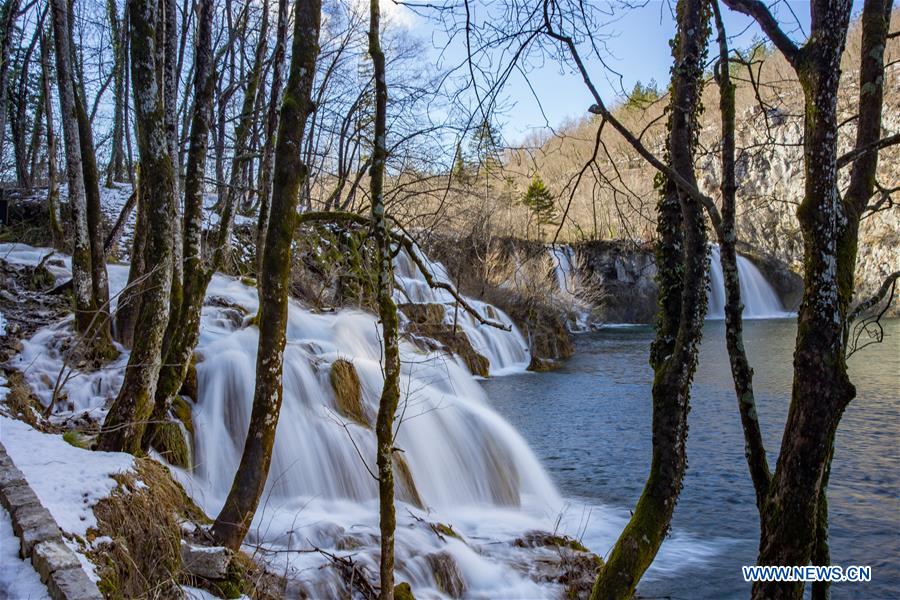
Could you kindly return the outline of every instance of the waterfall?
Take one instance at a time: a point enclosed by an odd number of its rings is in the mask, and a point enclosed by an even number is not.
[[[744,306],[743,313],[743,319],[749,319],[783,318],[791,315],[784,308],[775,291],[755,265],[748,259],[738,254],[737,259],[737,265],[740,282],[741,300]],[[720,250],[718,245],[711,245],[710,268],[710,284],[709,301],[707,315],[707,319],[725,319],[725,293],[724,278],[720,260]]]
[[[472,298],[465,298],[466,302],[484,318],[508,326],[508,331],[480,324],[475,317],[456,304],[456,300],[450,292],[444,289],[434,289],[429,285],[420,269],[405,250],[394,259],[395,283],[394,300],[399,303],[434,304],[444,306],[444,322],[451,325],[456,321],[457,327],[463,331],[476,351],[489,359],[490,373],[496,375],[522,371],[528,366],[530,358],[526,341],[509,317],[501,310],[491,305]],[[443,264],[429,259],[420,249],[417,253],[433,280],[448,283],[452,281]]]
[[[585,302],[576,295],[579,288],[579,279],[577,271],[575,252],[573,246],[560,244],[548,245],[548,249],[554,265],[554,273],[559,294],[567,308],[571,310],[573,317],[568,320],[568,326],[571,332],[581,332],[588,330],[589,309]]]
[[[537,529],[581,536],[589,547],[602,551],[610,547],[628,518],[627,511],[564,501],[525,440],[490,406],[483,389],[458,358],[427,351],[401,340],[401,396],[395,445],[403,466],[394,470],[398,484],[396,544],[398,581],[409,581],[417,597],[445,598],[433,562],[448,559],[466,584],[466,597],[555,598],[563,592],[560,585],[536,582],[533,571],[541,555],[511,543],[528,531]],[[257,556],[288,577],[288,597],[345,597],[347,591],[339,575],[313,547],[343,556],[352,554],[355,565],[377,575],[380,549],[378,494],[375,478],[375,437],[371,427],[341,416],[329,376],[335,360],[351,361],[360,379],[362,414],[372,424],[383,384],[381,365],[381,332],[376,316],[356,309],[317,314],[292,299],[289,303],[283,369],[283,401],[267,482],[246,541]],[[233,278],[216,274],[209,285],[196,355],[198,399],[191,403],[193,427],[193,468],[189,472],[172,466],[171,472],[209,516],[219,514],[238,467],[252,409],[259,330],[251,322],[259,307],[257,290]],[[49,400],[55,375],[62,367],[72,318],[44,328],[27,341],[14,363],[45,406]],[[100,422],[121,384],[128,353],[125,349],[111,368],[81,373],[64,383],[65,413],[86,413]],[[520,333],[483,327],[461,318],[460,325],[501,370],[528,358]],[[450,307],[453,298],[446,291],[425,289],[422,275],[406,255],[397,256],[398,301],[413,298]],[[677,533],[653,566],[661,572],[701,559],[712,551]],[[108,265],[111,294],[114,298],[127,283],[128,266]],[[33,265],[29,247],[0,245],[8,256]],[[508,323],[506,315],[490,305],[472,302],[485,316]],[[436,278],[450,282],[445,270],[436,262],[425,264]],[[446,524],[466,540],[443,534],[428,523]],[[418,502],[403,485],[414,486]],[[68,273],[69,261],[57,270]]]

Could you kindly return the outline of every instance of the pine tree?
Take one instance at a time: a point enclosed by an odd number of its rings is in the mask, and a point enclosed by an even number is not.
[[[546,186],[539,175],[535,174],[531,182],[522,199],[522,203],[530,209],[537,221],[539,227],[541,231],[544,225],[552,223],[556,216],[556,209],[554,196]]]

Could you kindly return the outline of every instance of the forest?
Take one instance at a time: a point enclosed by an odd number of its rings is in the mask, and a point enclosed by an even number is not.
[[[14,599],[288,598],[386,600],[441,598],[749,598],[758,599],[900,598],[900,167],[900,13],[890,0],[692,0],[587,2],[570,0],[0,0],[0,597]]]

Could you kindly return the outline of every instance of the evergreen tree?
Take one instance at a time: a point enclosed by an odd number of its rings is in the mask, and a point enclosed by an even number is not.
[[[552,223],[556,216],[556,209],[554,196],[546,186],[539,175],[535,174],[522,199],[522,203],[532,211],[542,231],[544,225]]]

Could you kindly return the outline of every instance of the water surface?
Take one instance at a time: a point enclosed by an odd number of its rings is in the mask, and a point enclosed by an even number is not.
[[[651,384],[652,372],[646,360],[653,333],[650,327],[608,329],[576,337],[577,354],[559,371],[547,374],[527,374],[492,379],[483,383],[492,403],[525,437],[565,496],[590,504],[612,505],[624,511],[633,507],[642,489],[650,460]],[[742,581],[740,565],[755,563],[758,540],[758,518],[743,452],[744,442],[729,370],[723,322],[709,320],[705,327],[700,363],[693,390],[688,449],[689,468],[674,519],[675,532],[716,550],[712,556],[683,568],[651,570],[638,590],[644,597],[689,598],[748,598],[749,586]],[[851,376],[859,393],[845,413],[838,433],[829,496],[831,515],[831,548],[833,565],[872,565],[873,581],[868,584],[834,584],[833,598],[900,598],[900,385],[900,319],[887,322],[885,342],[862,350],[850,359]],[[791,382],[795,321],[789,319],[745,322],[746,343],[755,374],[755,390],[767,449],[773,468],[787,412]],[[594,548],[604,555],[610,548]]]

